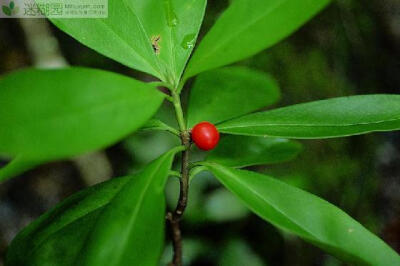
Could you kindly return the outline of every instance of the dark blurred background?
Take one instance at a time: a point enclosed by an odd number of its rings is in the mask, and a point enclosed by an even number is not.
[[[273,74],[280,84],[283,96],[281,102],[273,107],[345,95],[380,93],[400,93],[400,0],[371,0],[367,1],[337,0],[291,37],[241,64]],[[303,141],[305,147],[303,153],[292,162],[253,169],[268,174],[320,196],[341,208],[400,252],[400,132],[373,134],[342,139]],[[188,265],[252,266],[259,265],[322,265],[327,266],[346,265],[300,239],[278,230],[251,214],[209,174],[203,173],[192,182],[188,212],[184,216],[183,231],[185,238],[185,260]],[[64,198],[81,189],[107,179],[137,171],[144,165],[177,143],[175,138],[164,133],[138,132],[109,149],[82,156],[69,161],[57,162],[41,166],[5,183],[0,185],[0,266],[8,245],[18,231]],[[2,19],[0,23],[0,74],[32,66],[59,67],[67,64],[98,68],[118,72],[143,80],[151,80],[149,76],[127,68],[90,50],[41,19]],[[229,1],[210,1],[201,35],[205,34]],[[175,206],[178,193],[178,181],[171,179],[166,190],[170,209]],[[171,124],[175,124],[171,105],[165,104],[156,116]],[[171,248],[167,246],[162,262],[164,266],[171,259]],[[202,154],[198,152],[193,157],[201,158]],[[0,160],[0,166],[8,162]]]

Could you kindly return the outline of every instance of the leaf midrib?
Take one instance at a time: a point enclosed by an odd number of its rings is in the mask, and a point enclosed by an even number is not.
[[[164,74],[163,76],[161,73],[162,69],[160,63],[161,63],[159,59],[153,51],[151,47],[152,47],[151,40],[149,35],[145,29],[144,25],[140,18],[135,12],[131,5],[124,0],[123,1],[123,2],[129,9],[137,20],[141,29],[144,34],[148,45],[145,46],[148,51],[152,56],[157,64],[159,69],[157,72],[160,78],[165,80]]]
[[[119,265],[119,263],[122,259],[124,252],[122,249],[126,249],[122,247],[124,247],[128,241],[128,240],[133,228],[133,226],[136,222],[138,214],[142,207],[142,203],[148,190],[150,186],[153,182],[157,175],[156,174],[160,169],[163,164],[168,158],[168,156],[165,156],[159,163],[155,169],[155,170],[151,172],[151,177],[146,179],[148,181],[145,185],[145,187],[142,191],[139,196],[139,201],[137,202],[137,206],[138,206],[133,213],[133,214],[130,221],[129,220],[129,225],[126,235],[125,233],[125,238],[122,240],[123,244],[121,247],[118,257],[113,265]]]
[[[218,126],[219,130],[228,129],[238,128],[257,127],[280,126],[297,127],[339,127],[337,128],[344,127],[361,126],[378,124],[390,122],[395,122],[400,120],[400,116],[399,118],[388,119],[370,122],[349,123],[345,124],[306,124],[286,123],[288,124],[282,123],[276,123],[254,124],[238,125],[230,126]]]
[[[229,176],[233,177],[233,180],[237,180],[235,181],[241,185],[241,186],[246,187],[259,199],[263,202],[264,202],[276,211],[282,215],[288,220],[297,226],[306,233],[310,235],[310,237],[306,236],[303,235],[299,233],[295,233],[306,239],[307,239],[312,242],[315,241],[315,243],[319,243],[322,245],[326,245],[338,250],[341,250],[340,247],[329,241],[323,242],[323,240],[307,229],[300,225],[295,221],[285,214],[285,212],[276,207],[263,198],[256,190],[254,190],[248,186],[243,182],[241,182],[239,178],[235,178],[235,175],[225,171],[225,169],[220,169],[217,164],[213,166],[215,167]],[[360,257],[352,253],[348,253],[350,254],[357,257],[360,261],[365,261]],[[294,232],[292,230],[284,228],[290,232]],[[281,228],[279,225],[274,223],[275,225]]]
[[[313,241],[322,245],[326,245],[335,249],[339,251],[339,252],[343,252],[348,254],[361,261],[365,262],[365,259],[360,256],[361,255],[356,254],[353,252],[349,252],[346,250],[342,250],[339,245],[332,243],[329,239],[325,239],[317,237],[314,233],[310,232],[308,229],[301,226],[295,221],[285,214],[285,212],[280,210],[280,209],[271,204],[260,195],[257,191],[246,185],[246,183],[241,181],[239,178],[235,178],[236,176],[232,173],[231,175],[229,171],[227,171],[221,167],[217,164],[209,163],[209,164],[218,169],[227,175],[232,177],[233,180],[236,180],[236,182],[243,186],[248,188],[255,196],[265,203],[270,206],[285,217],[291,222],[307,233],[311,235],[310,236],[314,238],[314,239],[298,234],[299,235],[304,238],[307,239],[312,242]],[[327,242],[323,242],[324,239]],[[279,227],[281,226],[277,225],[275,225]],[[363,228],[361,224],[361,228]]]
[[[158,75],[161,77],[160,71],[153,67],[153,66],[150,61],[149,61],[143,56],[140,53],[136,52],[134,48],[123,38],[108,24],[103,20],[101,18],[100,20],[110,31],[111,32],[128,47],[130,48],[131,52],[141,59],[142,63],[143,62],[151,69]]]
[[[82,219],[86,216],[91,214],[92,213],[97,211],[100,209],[105,207],[111,200],[107,202],[106,202],[100,206],[100,205],[86,212],[82,212],[81,215],[74,217],[74,219],[72,219],[67,223],[63,224],[62,226],[51,232],[48,236],[41,240],[42,241],[31,250],[30,254],[34,254],[36,250],[40,249],[46,242],[49,239],[54,235],[56,234],[68,226]],[[81,201],[85,200],[85,198],[84,197]],[[118,193],[117,191],[116,194]]]
[[[310,232],[305,228],[304,228],[285,214],[286,213],[282,211],[266,200],[255,190],[250,187],[245,183],[243,182],[233,174],[232,174],[224,169],[221,169],[218,165],[214,164],[213,163],[213,167],[217,168],[228,176],[229,176],[243,187],[245,187],[249,189],[253,194],[254,195],[263,202],[264,202],[291,222],[297,226],[316,240],[319,241],[319,238],[314,235],[314,234]],[[248,205],[247,202],[246,205]]]

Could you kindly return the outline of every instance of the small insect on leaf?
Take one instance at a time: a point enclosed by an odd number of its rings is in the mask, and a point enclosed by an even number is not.
[[[161,48],[159,44],[159,43],[161,40],[161,36],[159,35],[154,35],[156,36],[152,36],[151,41],[153,50],[157,56],[158,55],[160,54],[160,48]]]

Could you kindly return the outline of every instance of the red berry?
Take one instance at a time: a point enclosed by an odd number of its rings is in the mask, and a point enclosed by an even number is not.
[[[212,124],[208,122],[202,122],[195,125],[195,126],[192,130],[192,139],[193,141],[199,149],[205,150],[207,151],[215,148],[217,145],[219,141],[220,137],[219,133],[216,127]]]

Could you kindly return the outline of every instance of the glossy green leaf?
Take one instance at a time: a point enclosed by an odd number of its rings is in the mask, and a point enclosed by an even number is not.
[[[330,0],[271,0],[267,1],[253,0],[241,0],[233,2],[217,21],[201,42],[189,63],[185,76],[186,78],[194,76],[199,73],[235,62],[251,56],[275,44],[292,33],[310,19],[328,4]]]
[[[14,157],[21,156],[29,160],[42,161],[66,158],[105,147],[118,141],[137,129],[153,116],[163,101],[164,97],[155,87],[123,76],[104,71],[81,68],[70,68],[59,70],[24,70],[7,76],[0,80],[0,127],[6,130],[0,130],[0,152]]]
[[[358,95],[360,96],[342,97],[296,105],[248,115],[225,122],[217,126],[221,132],[232,134],[260,136],[268,136],[305,139],[338,137],[362,134],[377,131],[390,131],[400,129],[400,95]]]
[[[79,192],[73,195],[62,202],[21,231],[12,242],[8,250],[6,261],[6,265],[58,265],[62,266],[73,265],[84,244],[85,240],[96,221],[99,214],[118,192],[130,179],[129,178],[116,178]]]
[[[55,25],[79,41],[100,53],[128,66],[148,73],[176,85],[182,73],[196,40],[204,14],[206,4],[206,0],[116,0],[108,0],[108,18],[62,19],[50,19]]]
[[[260,109],[276,102],[280,98],[279,88],[275,80],[265,73],[253,70],[243,67],[227,67],[203,73],[198,76],[191,90],[188,108],[188,126],[190,127],[202,121],[208,121],[212,123],[216,123],[256,111]]]
[[[227,166],[234,167],[243,167],[284,162],[295,158],[299,154],[302,149],[302,145],[300,143],[284,139],[276,138],[244,136],[231,136],[223,137],[216,148],[209,153],[206,159],[207,161],[214,162]]]
[[[253,172],[234,169],[211,163],[204,163],[211,172],[231,191],[235,194],[254,212],[262,218],[283,230],[292,233],[348,262],[363,265],[385,266],[390,265],[400,265],[400,256],[379,238],[370,232],[340,209],[318,197],[270,177]]]
[[[164,239],[165,211],[166,206],[164,192],[165,184],[175,155],[182,147],[178,147],[168,152],[149,165],[139,174],[132,178],[112,200],[98,218],[98,220],[89,237],[87,238],[85,247],[80,255],[80,259],[83,265],[103,265],[112,266],[137,265],[150,266],[157,265],[163,249]]]
[[[164,187],[174,156],[182,147],[178,147],[168,152],[147,166],[143,171],[136,175],[128,178],[118,178],[93,187],[72,196],[41,217],[22,231],[12,242],[7,255],[7,265],[62,265],[68,266],[83,265],[87,266],[102,265],[112,266],[121,265],[156,265],[159,259],[163,245],[165,214],[165,206]]]

